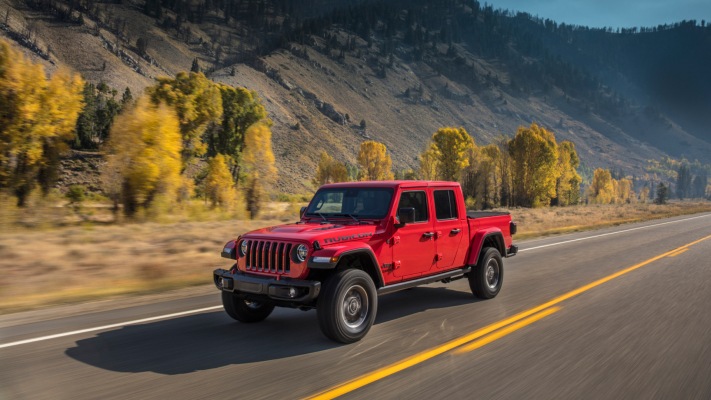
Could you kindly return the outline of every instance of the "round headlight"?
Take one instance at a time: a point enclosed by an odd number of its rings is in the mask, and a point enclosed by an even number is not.
[[[246,255],[248,247],[248,240],[244,240],[241,242],[240,249],[240,256],[243,257]]]
[[[304,262],[306,259],[308,253],[308,249],[306,245],[302,244],[300,244],[296,249],[295,255],[296,257],[296,261],[300,262]]]

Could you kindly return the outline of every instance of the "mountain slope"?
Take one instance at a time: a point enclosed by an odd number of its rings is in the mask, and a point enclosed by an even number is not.
[[[257,90],[273,121],[273,146],[280,172],[277,189],[287,192],[308,192],[319,152],[325,150],[341,161],[354,164],[359,143],[368,138],[386,143],[397,169],[417,168],[417,157],[439,126],[462,126],[482,145],[514,134],[518,126],[537,122],[553,130],[558,140],[573,140],[585,168],[612,167],[641,176],[647,160],[669,155],[711,162],[711,139],[696,126],[708,115],[698,112],[679,114],[674,101],[662,102],[665,92],[642,78],[636,80],[633,58],[615,63],[609,61],[640,44],[624,34],[591,32],[501,12],[474,3],[452,0],[431,4],[423,1],[374,3],[310,1],[317,6],[307,14],[283,1],[247,2],[236,10],[200,3],[157,3],[130,1],[119,4],[80,2],[70,11],[68,3],[0,0],[0,28],[35,59],[44,63],[49,71],[66,66],[81,73],[88,81],[103,81],[120,90],[127,86],[136,94],[152,83],[152,78],[188,69],[195,58],[212,79]],[[694,27],[692,34],[701,37],[698,47],[707,48],[708,28]],[[693,81],[706,75],[703,69],[684,78]],[[144,55],[137,47],[138,38],[148,43]],[[664,38],[665,49],[683,44]],[[616,49],[603,57],[605,46]],[[367,123],[365,131],[359,128],[362,119]],[[703,107],[707,98],[697,97]]]

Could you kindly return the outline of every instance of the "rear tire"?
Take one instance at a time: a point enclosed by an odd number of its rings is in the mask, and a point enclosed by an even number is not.
[[[377,292],[372,279],[365,271],[354,269],[347,269],[338,272],[328,278],[324,283],[324,287],[319,297],[317,308],[319,324],[323,334],[332,340],[343,343],[351,343],[361,340],[367,333],[374,322],[377,310]]]
[[[490,299],[495,297],[501,289],[503,281],[503,261],[498,249],[491,247],[486,247],[483,251],[476,266],[474,266],[468,277],[470,288],[475,296],[482,299]]]
[[[238,321],[245,323],[251,323],[263,321],[265,319],[271,314],[274,309],[274,305],[266,304],[247,300],[237,297],[232,292],[222,291],[222,300],[224,309],[229,316]]]

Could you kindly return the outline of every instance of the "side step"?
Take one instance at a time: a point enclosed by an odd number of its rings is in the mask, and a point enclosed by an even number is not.
[[[428,276],[409,281],[386,286],[385,286],[377,290],[379,295],[392,293],[398,291],[431,283],[448,279],[456,278],[460,278],[467,274],[471,271],[471,267],[469,266],[458,269],[435,275]]]

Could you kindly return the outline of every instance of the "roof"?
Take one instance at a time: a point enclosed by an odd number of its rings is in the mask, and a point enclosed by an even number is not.
[[[406,180],[399,180],[397,181],[369,181],[347,182],[335,183],[322,185],[322,188],[356,187],[377,187],[396,188],[401,187],[405,188],[418,187],[440,187],[445,186],[450,187],[455,186],[459,186],[459,182],[439,181],[428,181]]]

